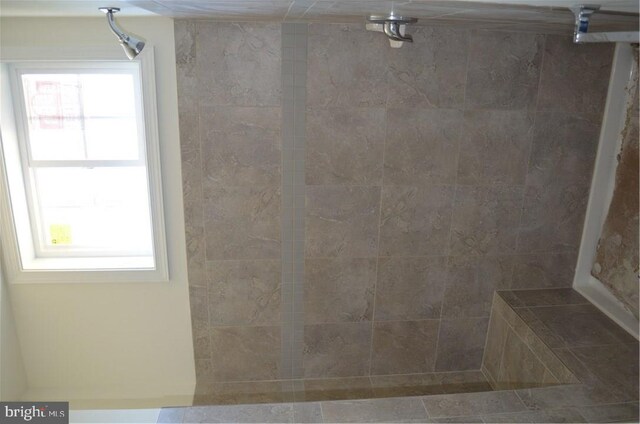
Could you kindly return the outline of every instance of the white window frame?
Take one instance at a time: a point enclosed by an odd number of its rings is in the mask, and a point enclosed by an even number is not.
[[[131,62],[124,58],[120,49],[97,47],[80,51],[68,49],[58,50],[54,53],[42,50],[29,52],[40,60],[24,60],[24,52],[16,51],[14,60],[11,51],[2,53],[0,91],[0,135],[2,142],[0,146],[0,236],[5,270],[9,283],[135,282],[169,282],[169,272],[160,163],[160,151],[157,115],[155,75],[153,46],[147,45],[144,51],[134,61],[139,66],[145,139],[147,174],[153,238],[153,264],[140,268],[141,258],[132,256],[110,257],[37,257],[32,237],[37,235],[32,233],[23,168],[24,152],[20,142],[24,128],[20,128],[13,105],[13,97],[23,94],[12,92],[10,81],[16,74],[10,70],[12,64],[18,64],[21,68],[27,61],[29,69],[44,68],[67,61],[71,68],[86,68],[98,70],[101,62]],[[31,240],[31,244],[25,245],[25,240]]]

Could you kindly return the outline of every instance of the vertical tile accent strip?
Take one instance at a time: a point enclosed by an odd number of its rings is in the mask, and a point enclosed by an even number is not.
[[[282,102],[282,223],[281,227],[282,247],[282,337],[281,378],[299,378],[303,376],[303,366],[302,357],[304,342],[304,250],[305,170],[306,142],[305,135],[307,55],[307,23],[282,23]]]

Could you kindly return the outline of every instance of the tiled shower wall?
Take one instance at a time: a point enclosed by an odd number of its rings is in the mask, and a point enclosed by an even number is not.
[[[177,20],[175,25],[185,208],[195,353],[198,381],[235,381],[358,376],[480,369],[493,290],[571,286],[580,238],[613,52],[611,45],[576,46],[568,36],[474,30],[442,26],[412,26],[415,43],[392,50],[383,34],[366,32],[363,25],[246,23],[225,23],[201,20]]]

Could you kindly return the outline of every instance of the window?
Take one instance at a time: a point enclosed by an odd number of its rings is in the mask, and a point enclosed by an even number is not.
[[[30,281],[29,273],[47,271],[84,272],[83,280],[114,280],[113,272],[124,273],[137,282],[152,279],[167,280],[159,169],[157,131],[154,118],[155,106],[146,96],[150,94],[142,79],[141,61],[84,62],[64,62],[31,62],[3,64],[2,107],[2,148],[10,210],[4,212],[11,216],[13,241],[17,251],[15,257],[22,280]]]

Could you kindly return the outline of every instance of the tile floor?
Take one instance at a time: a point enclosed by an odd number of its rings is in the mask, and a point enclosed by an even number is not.
[[[540,290],[504,291],[498,293],[508,304],[545,342],[581,382],[576,384],[517,390],[491,391],[479,372],[421,374],[422,375],[258,383],[229,383],[200,388],[194,402],[207,405],[179,408],[163,408],[157,422],[187,423],[194,422],[403,422],[530,422],[638,422],[639,415],[638,392],[638,341],[623,330],[572,289],[545,289]]]

